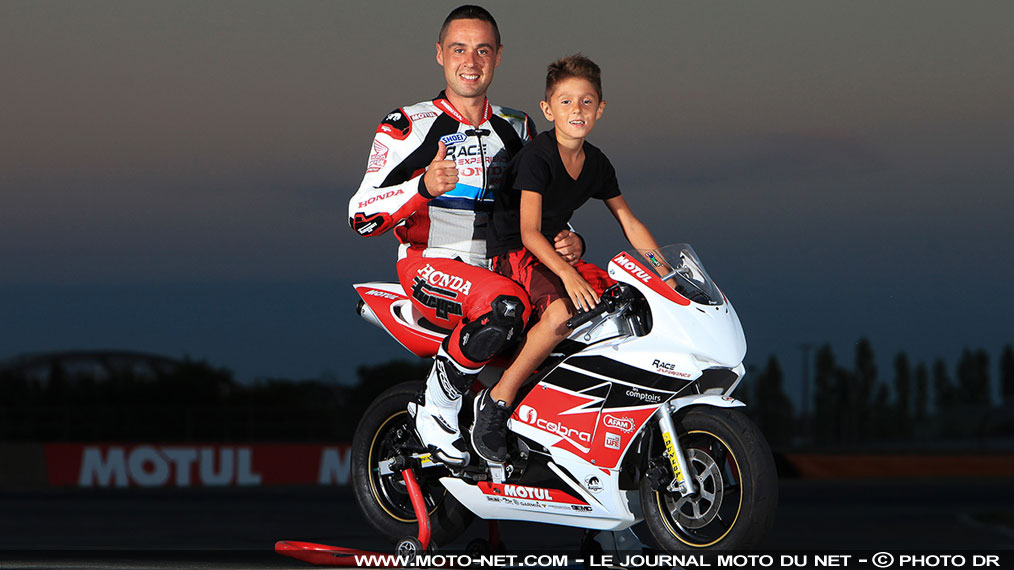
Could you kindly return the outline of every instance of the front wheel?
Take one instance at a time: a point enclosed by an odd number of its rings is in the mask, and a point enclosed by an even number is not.
[[[670,552],[683,551],[732,550],[756,548],[761,544],[773,524],[778,492],[776,469],[769,446],[757,427],[743,413],[727,408],[695,407],[674,416],[680,444],[686,455],[696,489],[694,494],[685,497],[666,488],[673,475],[669,469],[661,485],[647,477],[641,479],[640,498],[646,524],[659,547]],[[669,466],[658,437],[652,448],[653,464]]]
[[[392,543],[404,537],[418,534],[418,524],[407,489],[400,473],[383,475],[381,465],[397,454],[397,450],[410,440],[417,444],[417,437],[410,424],[406,407],[423,385],[419,382],[405,382],[386,390],[368,407],[360,421],[353,440],[351,466],[353,491],[359,507],[369,524]],[[424,497],[431,524],[432,541],[440,545],[449,544],[463,532],[475,516],[450,495],[438,480],[440,475],[445,474],[443,468],[428,468],[416,471],[416,477]]]

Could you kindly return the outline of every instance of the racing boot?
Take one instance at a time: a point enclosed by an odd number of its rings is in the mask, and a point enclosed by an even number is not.
[[[462,404],[462,395],[468,390],[478,371],[459,368],[441,349],[435,358],[433,367],[427,379],[425,388],[416,401],[408,403],[408,412],[414,419],[416,432],[423,444],[434,451],[437,459],[452,465],[463,465],[468,463],[469,455],[459,429],[458,417]]]
[[[477,453],[485,460],[492,463],[504,463],[508,457],[507,440],[507,423],[512,413],[512,407],[504,401],[500,400],[494,401],[490,394],[490,389],[485,389],[474,399],[474,421],[471,431],[471,442]]]

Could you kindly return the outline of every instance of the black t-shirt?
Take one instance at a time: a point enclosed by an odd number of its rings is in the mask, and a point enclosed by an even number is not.
[[[614,169],[606,156],[596,147],[585,141],[583,145],[585,156],[583,168],[577,179],[571,178],[560,157],[554,129],[540,134],[517,154],[508,166],[503,185],[496,194],[488,234],[487,253],[491,257],[524,247],[520,233],[520,207],[522,189],[542,194],[542,211],[541,232],[551,244],[561,230],[566,229],[573,213],[590,198],[605,200],[621,195]]]

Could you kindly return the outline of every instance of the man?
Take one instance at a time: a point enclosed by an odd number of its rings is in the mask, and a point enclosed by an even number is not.
[[[486,235],[488,216],[506,164],[535,134],[534,122],[523,112],[491,105],[485,97],[503,50],[495,20],[483,7],[465,5],[453,10],[442,25],[436,45],[436,61],[443,67],[446,89],[434,99],[394,110],[379,124],[363,183],[349,202],[350,224],[361,236],[376,236],[392,228],[399,242],[398,280],[427,319],[452,331],[442,344],[419,401],[408,406],[420,437],[444,463],[459,465],[468,463],[468,453],[457,423],[461,399],[482,367],[507,343],[522,333],[531,310],[529,298],[516,282],[487,270]],[[581,240],[574,232],[564,231],[557,236],[556,249],[566,260],[576,262],[581,252]]]

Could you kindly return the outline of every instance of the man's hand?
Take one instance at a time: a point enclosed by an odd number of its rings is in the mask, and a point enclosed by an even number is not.
[[[576,233],[565,229],[558,233],[554,239],[554,246],[557,253],[566,261],[571,265],[575,265],[580,260],[582,253],[582,241]]]
[[[458,173],[455,161],[451,160],[446,160],[446,144],[442,141],[438,141],[438,150],[433,160],[429,165],[423,179],[426,191],[430,196],[435,197],[439,196],[454,189],[458,181]]]

